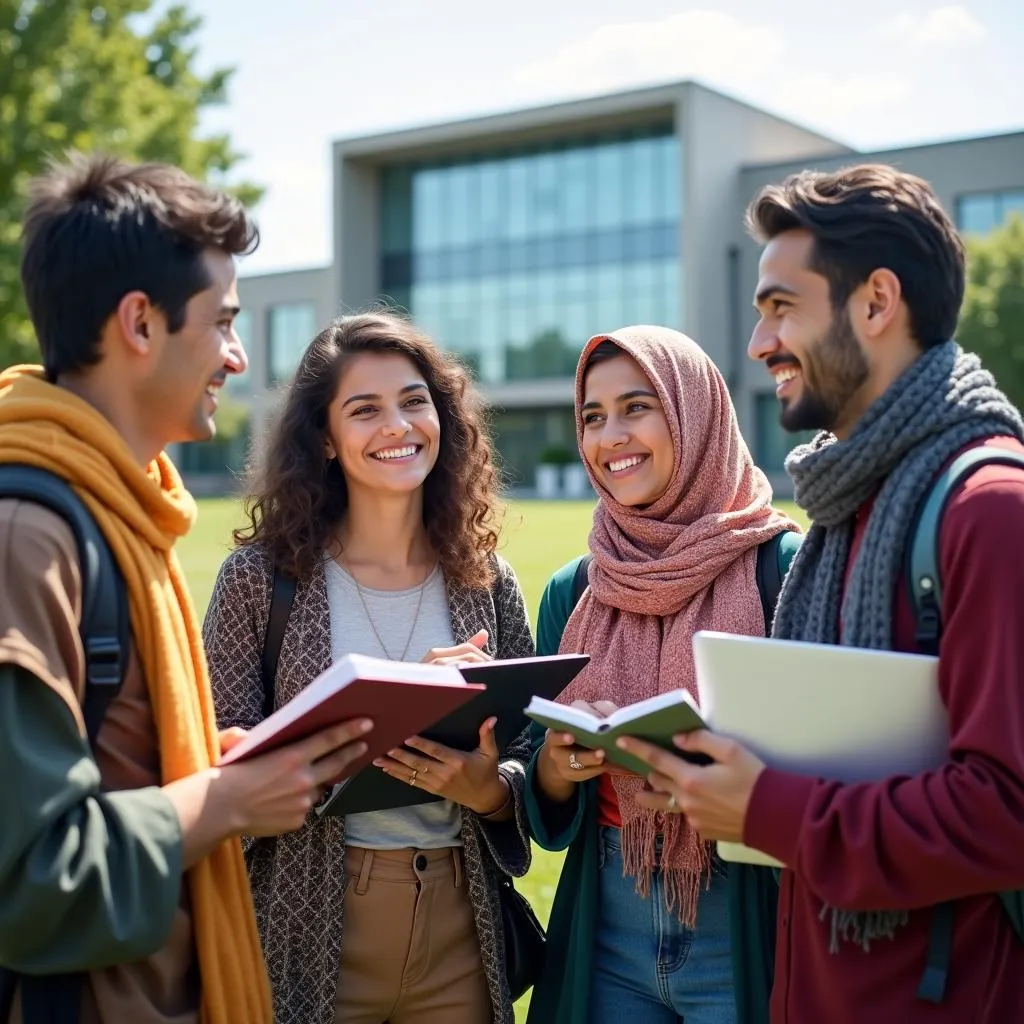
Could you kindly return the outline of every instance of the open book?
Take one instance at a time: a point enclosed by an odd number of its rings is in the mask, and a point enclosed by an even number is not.
[[[220,758],[219,765],[225,765],[265,753],[307,737],[320,730],[351,719],[367,717],[374,721],[374,729],[362,738],[368,745],[368,751],[347,769],[344,778],[353,774],[371,761],[469,701],[487,688],[481,684],[468,684],[456,666],[398,662],[352,654],[341,658],[292,699],[247,733],[245,738]]]
[[[696,702],[686,690],[679,689],[657,695],[639,702],[619,708],[607,717],[601,718],[577,708],[534,697],[526,708],[527,717],[554,731],[571,733],[580,747],[604,750],[609,761],[643,776],[649,773],[650,767],[618,748],[615,741],[621,736],[634,736],[683,756],[672,742],[673,735],[706,727]],[[707,760],[690,755],[687,760]]]
[[[563,690],[590,660],[588,655],[558,655],[462,664],[457,669],[466,681],[486,685],[486,690],[424,730],[423,736],[456,750],[471,751],[479,745],[479,727],[487,718],[496,717],[495,740],[499,751],[503,751],[530,725],[522,707],[534,696],[554,697]],[[353,813],[408,806],[440,800],[439,796],[390,776],[371,764],[336,787],[330,797],[316,809],[318,814],[340,816]]]

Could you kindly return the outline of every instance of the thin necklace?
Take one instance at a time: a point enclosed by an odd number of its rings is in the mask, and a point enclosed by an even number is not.
[[[339,559],[355,585],[360,602],[372,631],[385,655],[388,660],[405,661],[414,634],[421,608],[423,595],[427,580],[431,576],[430,572],[419,586],[416,607],[411,628],[401,655],[397,660],[389,652],[377,629],[365,600],[362,588],[342,552],[339,552]]]

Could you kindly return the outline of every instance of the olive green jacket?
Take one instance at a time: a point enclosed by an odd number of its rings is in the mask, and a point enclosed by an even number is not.
[[[567,850],[548,924],[547,960],[544,975],[533,991],[527,1024],[588,1024],[594,938],[598,920],[598,836],[597,779],[577,786],[575,796],[563,805],[548,801],[536,783],[536,763],[544,732],[538,725],[532,732],[533,754],[526,773],[525,804],[532,837],[541,848],[551,851]],[[728,873],[732,965],[737,1007],[736,1024],[767,1024],[774,965],[778,884],[773,870],[730,863]],[[573,587],[578,557],[554,574],[543,594],[538,620],[537,651],[540,655],[557,654],[566,622],[574,607]],[[791,533],[779,547],[780,568],[785,572],[801,538]]]

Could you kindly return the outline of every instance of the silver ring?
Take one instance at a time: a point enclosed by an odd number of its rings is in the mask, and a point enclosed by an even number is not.
[[[674,794],[669,794],[668,799],[666,806],[666,812],[671,813],[675,811],[677,807],[677,803],[676,798]]]
[[[571,769],[578,770],[582,770],[585,766],[577,760],[575,750],[571,750],[569,757],[569,765]]]
[[[418,771],[414,769],[411,773],[409,780],[409,784],[415,787],[418,774]]]

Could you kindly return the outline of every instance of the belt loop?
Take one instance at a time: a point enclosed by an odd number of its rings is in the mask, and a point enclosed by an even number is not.
[[[355,892],[360,895],[364,895],[367,892],[370,872],[373,860],[373,850],[369,849],[363,849],[363,857],[358,877]]]
[[[461,849],[458,847],[451,847],[454,871],[454,887],[457,889],[461,887],[462,881],[462,866]]]

